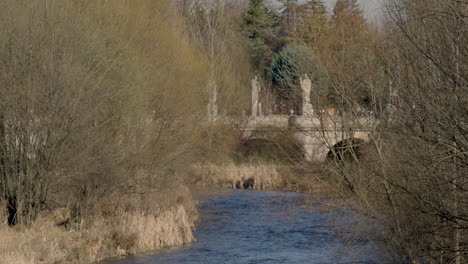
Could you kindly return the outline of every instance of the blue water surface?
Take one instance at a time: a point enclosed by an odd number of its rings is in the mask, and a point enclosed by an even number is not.
[[[338,263],[361,264],[379,263],[383,262],[378,250],[368,241],[360,240],[352,245],[343,238],[343,230],[337,231],[336,221],[332,221],[326,210],[321,210],[311,197],[304,194],[242,190],[235,190],[216,193],[205,198],[200,203],[201,222],[195,231],[196,242],[184,247],[180,247],[149,255],[133,257],[105,262],[105,264],[147,264],[151,263],[172,264],[219,263],[244,263],[248,264],[275,263]],[[346,222],[345,218],[339,222]]]

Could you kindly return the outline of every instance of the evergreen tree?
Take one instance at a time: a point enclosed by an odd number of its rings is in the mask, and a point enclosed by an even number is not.
[[[312,96],[317,98],[326,96],[328,91],[327,80],[326,75],[317,61],[306,46],[295,44],[288,44],[275,57],[271,66],[271,72],[273,84],[280,98],[288,101],[293,104],[293,108],[297,114],[299,112],[301,107],[302,95],[300,84],[300,79],[306,73],[312,82]]]
[[[362,15],[362,11],[359,6],[359,5],[356,0],[338,0],[335,5],[333,12],[335,18],[351,17],[358,18],[363,18]]]
[[[313,50],[315,54],[317,54],[326,49],[328,45],[327,41],[329,34],[330,27],[326,8],[321,0],[312,0],[299,7],[296,29],[293,33],[291,39],[299,42],[307,46]]]
[[[362,11],[359,6],[356,0],[338,0],[335,5],[333,12],[332,21],[332,26],[334,27],[335,31],[339,33],[342,40],[345,39],[349,40],[355,38],[359,38],[362,33],[365,33],[365,28],[367,24]]]
[[[251,59],[254,69],[265,78],[268,74],[268,67],[270,64],[275,50],[278,44],[279,40],[277,36],[276,37],[279,23],[279,17],[272,11],[267,8],[264,4],[264,0],[250,0],[249,6],[242,16],[243,22],[243,32],[248,39],[249,46],[251,55]]]
[[[356,61],[356,56],[360,56],[362,48],[368,45],[369,39],[369,29],[362,12],[356,0],[338,0],[334,8],[333,14],[331,18],[331,34],[330,38],[331,56],[341,61],[340,64],[350,64]]]
[[[348,101],[358,102],[361,107],[369,107],[372,100],[372,96],[368,93],[370,85],[375,88],[376,83],[371,79],[367,73],[372,72],[378,73],[378,69],[372,67],[377,63],[373,48],[374,37],[370,33],[370,28],[356,0],[338,0],[335,5],[331,19],[330,56],[332,62],[329,68],[330,72],[334,79],[334,98],[344,106],[343,102]]]
[[[296,30],[297,21],[298,15],[297,13],[299,4],[297,0],[279,0],[282,2],[283,6],[282,14],[281,15],[283,19],[283,28],[282,33],[287,36],[289,35]]]

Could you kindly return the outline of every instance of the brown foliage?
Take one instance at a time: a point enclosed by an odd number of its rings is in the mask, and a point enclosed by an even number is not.
[[[117,193],[145,193],[165,184],[172,186],[177,180],[166,181],[165,177],[174,176],[177,169],[193,160],[195,150],[190,146],[199,139],[196,119],[205,114],[203,100],[196,88],[206,83],[204,61],[183,35],[182,18],[176,16],[176,10],[165,1],[114,1],[110,3],[103,1],[8,1],[1,2],[0,65],[1,72],[0,105],[0,200],[5,200],[9,210],[9,224],[24,223],[29,225],[41,210],[59,207],[70,207],[74,221],[82,221],[95,210],[91,205],[113,197]],[[138,175],[139,171],[145,171],[143,178]],[[146,187],[135,190],[137,185]],[[141,184],[144,179],[148,184]]]
[[[373,53],[378,59],[352,61],[353,69],[369,69],[361,74],[347,74],[353,71],[345,71],[335,79],[347,85],[348,80],[363,83],[366,79],[378,81],[377,68],[383,69],[386,75],[379,75],[389,84],[382,86],[399,95],[399,105],[391,111],[384,111],[379,122],[366,128],[372,141],[363,150],[362,159],[355,158],[347,162],[336,162],[328,167],[333,177],[329,182],[338,197],[353,198],[348,207],[377,220],[382,226],[382,238],[392,250],[397,249],[395,256],[404,262],[419,263],[465,263],[466,259],[468,230],[466,181],[468,141],[466,137],[467,101],[466,42],[466,18],[467,5],[459,1],[403,0],[389,3],[389,16],[393,20],[386,25],[384,41],[378,42],[381,52]],[[352,86],[343,85],[339,96],[350,106],[360,104],[353,95]],[[365,89],[375,98],[384,95],[386,89],[379,89],[374,85],[366,85]],[[355,50],[357,55],[367,52]],[[349,113],[354,109],[349,107]]]

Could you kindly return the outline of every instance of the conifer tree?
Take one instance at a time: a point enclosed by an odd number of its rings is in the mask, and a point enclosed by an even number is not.
[[[243,30],[244,34],[248,39],[248,44],[250,49],[252,65],[257,72],[265,78],[268,74],[268,68],[271,62],[275,50],[279,40],[276,35],[279,23],[279,17],[272,11],[267,8],[264,3],[264,0],[251,0],[246,11],[242,16],[243,22]]]
[[[308,47],[296,44],[287,44],[275,57],[271,66],[271,72],[273,84],[279,96],[278,100],[288,101],[288,103],[292,104],[291,109],[300,114],[302,98],[301,88],[299,84],[301,79],[306,73],[312,82],[312,95],[314,98],[314,102],[317,102],[316,98],[326,96],[328,92],[327,82],[327,78],[316,57],[314,57]]]
[[[366,28],[367,24],[362,11],[359,6],[356,0],[338,0],[335,5],[331,21],[333,29],[336,34],[336,38],[338,38],[341,43],[341,46],[344,46],[348,43],[358,43],[355,41],[362,39],[362,35],[366,33]]]
[[[327,40],[330,28],[329,21],[326,8],[321,0],[312,0],[301,6],[298,11],[298,19],[296,29],[291,36],[291,40],[299,42],[307,46],[313,50],[315,54],[319,54],[328,47]]]

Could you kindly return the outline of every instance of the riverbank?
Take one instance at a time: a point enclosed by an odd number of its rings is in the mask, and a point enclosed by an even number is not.
[[[316,177],[311,177],[311,170],[306,172],[302,167],[291,165],[281,165],[270,163],[250,163],[238,164],[230,163],[219,165],[211,163],[205,164],[198,164],[192,167],[192,185],[207,188],[223,188],[242,189],[267,190],[289,192],[296,192],[321,195],[327,195],[327,190],[322,182],[318,181]],[[312,173],[322,173],[317,165],[317,171]]]
[[[335,223],[330,217],[329,210],[322,210],[320,205],[315,202],[315,196],[288,192],[245,190],[222,190],[212,192],[207,196],[201,198],[199,208],[202,220],[195,230],[197,242],[186,246],[145,255],[106,261],[101,264],[129,264],[220,263],[232,264],[237,263],[287,263],[292,264],[315,263],[382,263],[379,252],[372,244],[364,240],[351,242],[340,237],[349,234],[349,229],[352,224],[348,217],[342,221],[347,223],[348,230],[336,230]]]
[[[64,209],[41,215],[28,227],[18,225],[10,228],[5,222],[0,224],[0,264],[95,263],[105,259],[144,253],[185,244],[194,241],[192,231],[198,216],[196,203],[192,198],[190,190],[185,187],[173,188],[171,192],[166,192],[155,194],[148,194],[131,201],[131,198],[124,194],[120,200],[116,197],[115,201],[108,201],[98,204],[100,213],[96,213],[86,218],[80,223],[71,222],[66,225],[58,225],[57,220],[61,218],[57,216]],[[129,204],[138,201],[141,205],[136,207]],[[153,204],[152,206],[145,208],[147,204]]]
[[[319,194],[321,189],[319,185],[299,169],[291,166],[280,166],[268,163],[215,165],[215,164],[194,165],[190,176],[182,183],[182,187],[168,186],[164,189],[154,190],[143,195],[127,194],[116,195],[109,199],[96,202],[88,216],[79,222],[73,221],[68,222],[72,213],[69,209],[59,208],[42,214],[28,227],[21,226],[9,227],[6,222],[0,223],[0,264],[80,263],[95,263],[106,259],[128,256],[161,250],[189,243],[195,240],[192,233],[198,218],[196,202],[192,196],[193,191],[209,193],[212,189],[247,189],[310,193]],[[1,219],[6,219],[6,206],[2,204],[0,212]]]

